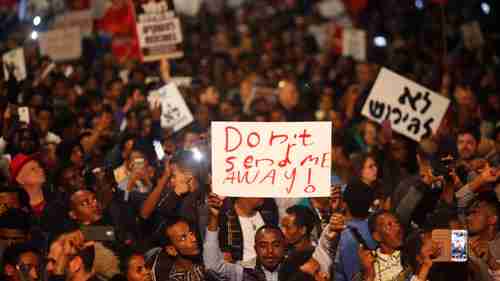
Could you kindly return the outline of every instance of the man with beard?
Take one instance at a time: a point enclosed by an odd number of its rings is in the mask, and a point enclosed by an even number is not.
[[[210,212],[208,225],[204,245],[204,262],[207,269],[212,270],[221,276],[228,280],[243,281],[265,281],[278,280],[278,269],[285,257],[285,253],[286,245],[285,238],[279,227],[267,225],[260,227],[255,234],[255,249],[257,256],[256,264],[254,268],[245,268],[241,265],[224,262],[223,254],[220,249],[218,237],[220,208],[221,209],[223,203],[223,199],[213,194],[209,196],[208,202]]]
[[[186,281],[198,281],[213,280],[211,276],[205,270],[203,265],[201,253],[196,234],[191,225],[183,218],[176,216],[168,219],[162,231],[162,239],[163,249],[153,259],[152,273],[153,280]]]
[[[219,219],[220,209],[223,203],[223,198],[211,193],[208,199],[209,211],[210,209],[209,221],[205,238],[203,259],[206,267],[225,279],[239,281],[277,281],[279,269],[285,258],[286,247],[285,236],[279,227],[270,225],[265,225],[259,228],[255,235],[255,250],[257,255],[256,264],[253,268],[244,268],[242,265],[225,262],[224,258],[219,246],[218,234],[219,228]],[[317,261],[329,260],[332,253],[328,250],[332,246],[324,239],[321,240],[325,242],[320,242],[318,248],[315,249],[314,256]],[[324,266],[327,270],[329,266]]]
[[[477,156],[477,149],[480,139],[480,133],[478,129],[474,127],[469,127],[464,129],[463,129],[457,133],[457,140],[456,138],[457,145],[457,149],[459,160],[463,161],[466,164],[470,164],[470,161],[474,160]]]

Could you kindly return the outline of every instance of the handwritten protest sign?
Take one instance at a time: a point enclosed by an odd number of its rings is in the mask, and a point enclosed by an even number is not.
[[[63,61],[72,60],[80,58],[82,53],[81,40],[82,40],[80,31],[79,27],[71,27],[73,28],[62,29],[58,29],[46,32],[40,35],[39,41],[40,51],[43,55],[48,55],[52,60],[57,61]]]
[[[331,122],[325,122],[217,122],[212,122],[211,126],[212,154],[212,183],[214,193],[225,196],[252,197],[318,197],[330,195],[330,180]]]
[[[437,94],[426,88],[391,71],[384,68],[380,71],[370,94],[362,109],[362,114],[370,119],[380,123],[385,120],[390,120],[394,130],[416,141],[429,137],[436,132],[449,105],[450,101],[446,98]]]
[[[170,83],[165,86],[157,90],[150,93],[148,97],[148,100],[151,105],[161,104],[162,109],[161,124],[162,128],[172,128],[176,132],[193,122],[194,119],[192,114],[185,102],[177,87],[174,83]]]
[[[73,27],[79,27],[81,32],[83,36],[91,36],[93,29],[93,12],[90,10],[85,10],[81,11],[77,11],[65,13],[56,17],[54,21],[54,29],[61,29]]]
[[[180,21],[174,14],[173,10],[166,1],[160,1],[158,2],[150,2],[136,6],[136,24],[140,47],[143,61],[154,61],[163,58],[173,59],[182,57],[183,53],[179,45],[183,40]]]
[[[8,52],[3,55],[2,60],[3,60],[4,78],[7,81],[10,77],[9,73],[13,73],[13,74],[17,81],[21,81],[27,78],[27,73],[24,54],[24,48],[18,48]]]
[[[345,28],[342,33],[342,56],[349,56],[353,57],[356,61],[362,61],[366,60],[366,31],[360,29],[350,28]]]

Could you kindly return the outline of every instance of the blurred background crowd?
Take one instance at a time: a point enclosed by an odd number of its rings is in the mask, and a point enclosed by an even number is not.
[[[5,280],[217,280],[402,280],[500,280],[500,241],[498,237],[500,182],[500,127],[498,2],[493,1],[397,0],[243,0],[173,1],[182,24],[184,57],[173,60],[141,64],[135,40],[135,23],[129,0],[94,1],[84,0],[1,0],[0,5],[0,53],[23,47],[28,78],[18,82],[9,65],[2,66],[0,85],[0,271]],[[210,191],[210,121],[255,121],[262,122],[331,121],[333,128],[332,151],[332,196],[327,198],[221,198]],[[361,116],[361,111],[381,67],[386,67],[450,99],[450,106],[437,132],[418,143],[392,131],[390,123],[377,124]],[[58,63],[48,72],[52,59],[39,53],[38,35],[50,28],[52,19],[60,13],[91,8],[95,19],[92,33],[82,40],[82,58]],[[162,108],[148,104],[148,93],[168,83],[176,83],[178,77],[189,77],[188,82],[177,85],[196,121],[179,131],[161,127]],[[435,263],[432,258],[439,248],[430,236],[433,229],[468,229],[467,263]],[[342,55],[339,34],[351,26],[366,31],[366,61]],[[479,23],[482,40],[471,42],[466,41],[461,26],[471,22]],[[28,107],[30,123],[21,121],[18,111],[22,107]],[[160,160],[158,150],[167,155]]]

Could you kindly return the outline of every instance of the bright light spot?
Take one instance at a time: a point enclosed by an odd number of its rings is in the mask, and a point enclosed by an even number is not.
[[[33,20],[33,24],[34,26],[38,26],[41,22],[41,17],[39,16],[35,16]]]
[[[420,10],[421,10],[425,7],[424,6],[423,0],[415,0],[415,7]]]
[[[374,42],[375,46],[380,47],[386,47],[387,45],[387,41],[385,37],[383,36],[377,36],[374,38]]]
[[[198,162],[201,162],[203,158],[203,155],[200,150],[196,147],[192,148],[191,151],[192,151],[194,160]]]
[[[482,3],[481,4],[481,8],[483,12],[487,15],[489,15],[489,14],[491,10],[491,8],[489,4],[485,2],[484,2]]]
[[[31,35],[30,36],[32,40],[37,40],[39,35],[38,36],[38,32],[36,31],[32,31]]]
[[[282,88],[286,86],[286,81],[282,80],[280,82],[279,80],[278,87],[281,88]]]

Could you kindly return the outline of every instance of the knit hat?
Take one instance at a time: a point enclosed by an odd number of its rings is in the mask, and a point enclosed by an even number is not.
[[[20,153],[15,156],[11,161],[9,171],[10,169],[10,179],[12,183],[16,183],[16,179],[19,173],[24,166],[26,164],[31,161],[36,159],[34,154],[30,156]]]

